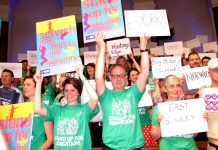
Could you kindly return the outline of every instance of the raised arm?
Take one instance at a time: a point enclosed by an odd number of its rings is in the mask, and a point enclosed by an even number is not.
[[[132,60],[135,65],[137,70],[139,71],[137,72],[141,72],[141,69],[138,63],[135,59],[133,53],[131,53],[127,55],[129,55],[129,56]]]
[[[142,93],[144,89],[145,88],[147,79],[149,74],[149,60],[148,51],[146,51],[147,43],[147,39],[148,41],[149,37],[147,37],[144,35],[140,37],[140,42],[141,58],[141,71],[139,75],[137,80],[137,84],[139,88],[139,89]]]
[[[40,75],[39,70],[37,70],[34,76],[34,78],[36,82],[35,98],[34,99],[34,109],[35,113],[39,114],[43,116],[47,116],[47,109],[41,106],[41,88],[43,79],[44,78]]]
[[[98,95],[102,95],[105,90],[105,86],[106,87],[103,74],[104,74],[105,60],[105,46],[104,37],[102,33],[98,33],[96,36],[96,41],[98,49],[98,54],[96,63],[95,74],[96,88]]]
[[[79,75],[79,76],[83,83],[83,85],[86,89],[91,99],[88,101],[89,106],[92,111],[95,109],[98,103],[98,96],[95,89],[93,87],[86,78],[83,73],[84,66],[82,64],[78,66],[77,67],[77,72]]]

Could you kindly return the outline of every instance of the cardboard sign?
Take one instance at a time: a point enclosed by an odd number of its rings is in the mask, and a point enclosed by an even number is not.
[[[95,34],[99,32],[103,32],[106,40],[107,39],[117,37],[125,35],[123,17],[122,9],[121,0],[111,1],[105,1],[97,2],[91,1],[81,0],[82,17],[83,29],[83,35],[84,43],[95,41]]]
[[[26,103],[15,104],[3,106],[0,106],[0,122],[2,130],[2,133],[5,138],[7,144],[9,149],[22,149],[29,150],[30,148],[31,141],[32,135],[33,115],[33,103],[31,102],[24,102]]]
[[[200,88],[201,87],[206,86],[211,84],[211,78],[209,76],[208,71],[208,67],[206,66],[207,67],[202,67],[192,68],[184,70],[183,71],[186,81],[187,85],[189,90],[194,89]]]
[[[175,56],[171,57],[155,57],[151,58],[152,66],[152,73],[155,78],[165,78],[166,76],[171,74],[176,75],[182,71],[181,63],[181,59],[180,56]]]
[[[203,48],[204,52],[218,52],[217,46],[217,42],[215,41],[213,42],[203,44]]]
[[[37,43],[37,67],[42,75],[43,76],[47,76],[69,72],[75,70],[75,66],[79,64],[81,61],[79,55],[77,36],[76,23],[75,16],[68,16],[66,17],[65,17],[49,20],[44,21],[36,23]]]
[[[110,41],[107,42],[107,49],[109,53],[111,56],[115,56],[126,55],[131,53],[130,41],[129,38],[124,38],[126,39],[122,39]]]
[[[156,56],[163,56],[164,54],[164,47],[162,46],[158,46],[154,48],[151,48],[150,50],[151,54],[155,55]]]
[[[164,43],[164,50],[166,55],[181,55],[183,52],[183,45],[182,41],[178,41],[180,42],[176,42]]]
[[[200,42],[198,38],[191,40],[185,42],[187,48],[191,48],[189,49],[200,47],[201,46]]]
[[[84,52],[84,64],[87,65],[89,63],[96,63],[98,52],[96,51],[87,51],[89,52]]]
[[[125,26],[127,37],[138,37],[142,35],[142,34],[146,34],[148,36],[169,36],[170,34],[169,26],[167,17],[166,10],[126,10],[124,11],[125,19]]]
[[[205,110],[208,112],[218,112],[218,88],[204,88],[206,89],[202,89],[202,95],[204,99],[205,105]]]
[[[20,62],[24,60],[27,60],[27,54],[18,53],[18,62]]]
[[[0,73],[5,69],[11,70],[13,73],[15,78],[22,78],[22,63],[0,63]]]
[[[201,43],[207,43],[208,41],[208,35],[196,35],[196,37],[200,42]]]
[[[159,112],[163,115],[163,118],[161,122],[160,121],[161,133],[162,137],[177,136],[181,136],[187,134],[191,134],[195,133],[208,131],[208,127],[206,119],[204,119],[202,115],[205,111],[204,107],[204,103],[203,99],[193,99],[191,100],[184,100],[174,101],[170,102],[158,103],[158,108]]]
[[[37,66],[37,52],[35,51],[27,51],[27,55],[28,65],[35,66]]]

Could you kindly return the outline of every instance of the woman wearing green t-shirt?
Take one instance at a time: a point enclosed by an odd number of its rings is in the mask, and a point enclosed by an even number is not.
[[[163,117],[162,115],[158,113],[158,108],[156,105],[153,109],[152,116],[152,126],[151,133],[155,140],[156,138],[156,140],[160,139],[160,150],[197,150],[197,147],[196,147],[193,134],[180,135],[171,137],[162,137],[161,133],[160,124],[161,121]],[[180,100],[184,98],[184,96],[180,83],[179,79],[176,76],[172,75],[168,75],[163,81],[163,87],[164,93],[165,91],[167,95],[167,99],[164,100],[165,102],[174,101]],[[157,86],[155,93],[156,93],[154,98],[157,97],[159,98],[161,94]]]
[[[85,87],[91,99],[86,104],[82,105],[78,102],[79,95],[81,94],[81,85],[79,80],[75,78],[66,79],[63,84],[64,99],[65,99],[67,104],[63,106],[61,105],[53,105],[50,107],[45,108],[41,106],[41,100],[40,93],[41,83],[43,79],[38,70],[34,77],[37,83],[36,86],[36,91],[34,104],[34,108],[35,112],[48,118],[46,119],[54,122],[54,149],[56,150],[60,149],[69,150],[91,150],[91,139],[88,124],[91,119],[97,112],[98,97],[96,92],[88,81],[83,74],[83,66],[78,66],[77,73],[79,74],[80,78],[83,82],[83,86]]]
[[[46,119],[42,116],[37,114],[34,114],[33,123],[32,133],[31,144],[31,150],[38,150],[45,149],[49,149],[53,143],[53,122],[47,121],[44,120]],[[32,76],[29,76],[25,77],[23,85],[23,94],[29,99],[27,100],[33,102],[34,100],[35,93],[36,89],[36,83],[33,77]],[[49,101],[49,100],[48,96],[44,97],[41,96],[41,93],[40,96],[43,100],[42,105],[45,106],[47,105],[47,101]],[[42,92],[44,93],[43,89]],[[41,87],[40,90],[41,92]]]

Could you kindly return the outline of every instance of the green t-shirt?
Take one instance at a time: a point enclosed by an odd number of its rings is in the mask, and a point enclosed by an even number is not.
[[[89,128],[88,124],[91,119],[98,111],[98,107],[93,111],[92,112],[87,102],[86,104],[82,105],[81,104],[73,105],[67,105],[63,106],[59,105],[53,105],[48,107],[47,110],[47,119],[45,120],[49,120],[54,122],[54,149],[57,150],[90,150],[91,148],[91,140]]]
[[[139,106],[138,111],[140,118],[141,124],[142,126],[146,126],[147,124],[151,124],[151,120],[149,112],[147,108],[145,107],[140,107]]]
[[[149,84],[151,91],[154,92],[155,90],[155,86],[152,79],[153,77],[152,70],[149,70],[149,74],[147,82],[147,84]]]
[[[194,138],[192,134],[188,134],[184,135],[180,135],[171,137],[161,137],[160,142],[160,150],[197,150],[195,143]],[[153,107],[152,118],[152,125],[157,126],[159,126],[159,124],[157,120],[158,108],[159,107],[155,106]]]
[[[126,89],[121,91],[109,90],[107,87],[104,92],[99,98],[102,107],[103,115],[103,142],[109,147],[113,149],[120,150],[128,150],[142,147],[144,143],[140,120],[138,112],[138,103],[142,96],[142,94],[139,89],[137,85],[138,84],[135,84],[128,89]]]
[[[45,95],[47,95],[51,97],[53,100],[55,97],[55,92],[53,88],[51,83],[49,83],[46,88],[45,93]]]
[[[49,96],[44,94],[42,97],[42,103],[45,105],[52,105],[53,103],[53,99]]]

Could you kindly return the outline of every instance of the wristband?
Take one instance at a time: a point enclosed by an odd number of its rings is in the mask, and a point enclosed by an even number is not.
[[[148,52],[150,50],[146,49],[144,50],[140,50],[140,52]]]

